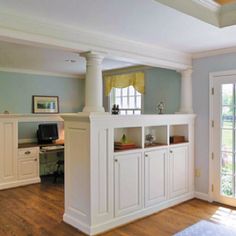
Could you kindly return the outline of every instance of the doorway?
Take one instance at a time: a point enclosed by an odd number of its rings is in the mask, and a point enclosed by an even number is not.
[[[210,87],[211,91],[210,100],[210,171],[210,189],[212,200],[225,204],[236,206],[236,73],[231,73],[227,75],[212,76],[210,80]]]

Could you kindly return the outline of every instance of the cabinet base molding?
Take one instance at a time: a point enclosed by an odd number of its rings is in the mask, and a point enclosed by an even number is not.
[[[12,181],[14,182],[2,183],[0,185],[0,190],[4,190],[5,189],[18,187],[31,184],[40,183],[41,181],[41,179],[39,178],[33,178],[35,179],[20,180]]]
[[[93,226],[90,226],[80,221],[73,216],[69,215],[70,214],[65,213],[63,217],[64,222],[65,222],[71,225],[88,235],[94,235],[105,232],[117,227],[127,224],[131,222],[158,212],[162,210],[173,206],[192,199],[195,197],[195,193],[191,192],[176,198],[170,199],[162,203],[155,206],[154,206],[140,210],[125,216],[115,218],[101,224]]]

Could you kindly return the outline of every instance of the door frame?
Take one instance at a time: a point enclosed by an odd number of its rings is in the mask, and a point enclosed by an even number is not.
[[[213,176],[214,171],[213,168],[212,155],[214,148],[213,136],[214,132],[212,125],[212,121],[214,116],[213,105],[213,97],[212,90],[214,83],[215,80],[220,77],[227,76],[231,76],[235,75],[236,77],[236,70],[227,70],[229,71],[225,71],[213,72],[209,73],[209,178],[208,195],[209,201],[212,202],[216,199],[214,199],[214,195],[212,189],[212,188],[214,181],[214,174]]]

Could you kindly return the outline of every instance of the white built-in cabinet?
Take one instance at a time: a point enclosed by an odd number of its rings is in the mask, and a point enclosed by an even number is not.
[[[147,207],[155,205],[166,200],[168,192],[167,193],[168,183],[168,153],[167,149],[158,149],[160,150],[156,150],[145,152],[144,157],[145,161],[144,162],[144,167],[145,173],[144,177],[145,195],[145,207]]]
[[[97,114],[74,114],[62,116],[65,121],[65,164],[66,168],[65,175],[65,206],[64,221],[76,227],[87,234],[91,235],[100,233],[142,217],[152,214],[166,208],[190,199],[194,197],[194,154],[193,150],[194,124],[195,115],[160,115],[116,116]],[[118,146],[124,134],[128,141],[135,144],[131,149],[123,149]],[[154,142],[150,143],[147,139],[151,134],[154,138]],[[173,136],[177,141],[180,135],[184,138],[178,143],[174,142]]]
[[[128,214],[138,210],[142,208],[142,200],[141,202],[142,196],[142,157],[141,153],[134,153],[128,154],[118,155],[114,157],[115,171],[115,216],[120,216]]]
[[[18,149],[18,118],[6,118],[3,116],[0,120],[0,190],[23,185],[40,182],[39,173],[39,151],[38,147],[25,150],[23,149]]]
[[[170,179],[170,183],[169,187],[170,191],[170,196],[171,198],[179,196],[185,193],[187,193],[188,189],[188,178],[189,168],[188,163],[189,159],[188,150],[188,145],[183,145],[185,146],[174,147],[170,148],[169,154],[170,156],[169,161],[170,159],[170,167],[169,171]]]
[[[18,151],[18,179],[21,180],[31,179],[35,179],[39,178],[39,147],[32,147],[30,148],[20,148]]]

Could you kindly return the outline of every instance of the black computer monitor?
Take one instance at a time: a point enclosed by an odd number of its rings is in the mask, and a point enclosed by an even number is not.
[[[58,139],[58,127],[56,123],[51,123],[49,124],[39,124],[37,133],[38,141],[39,144],[50,143]]]

